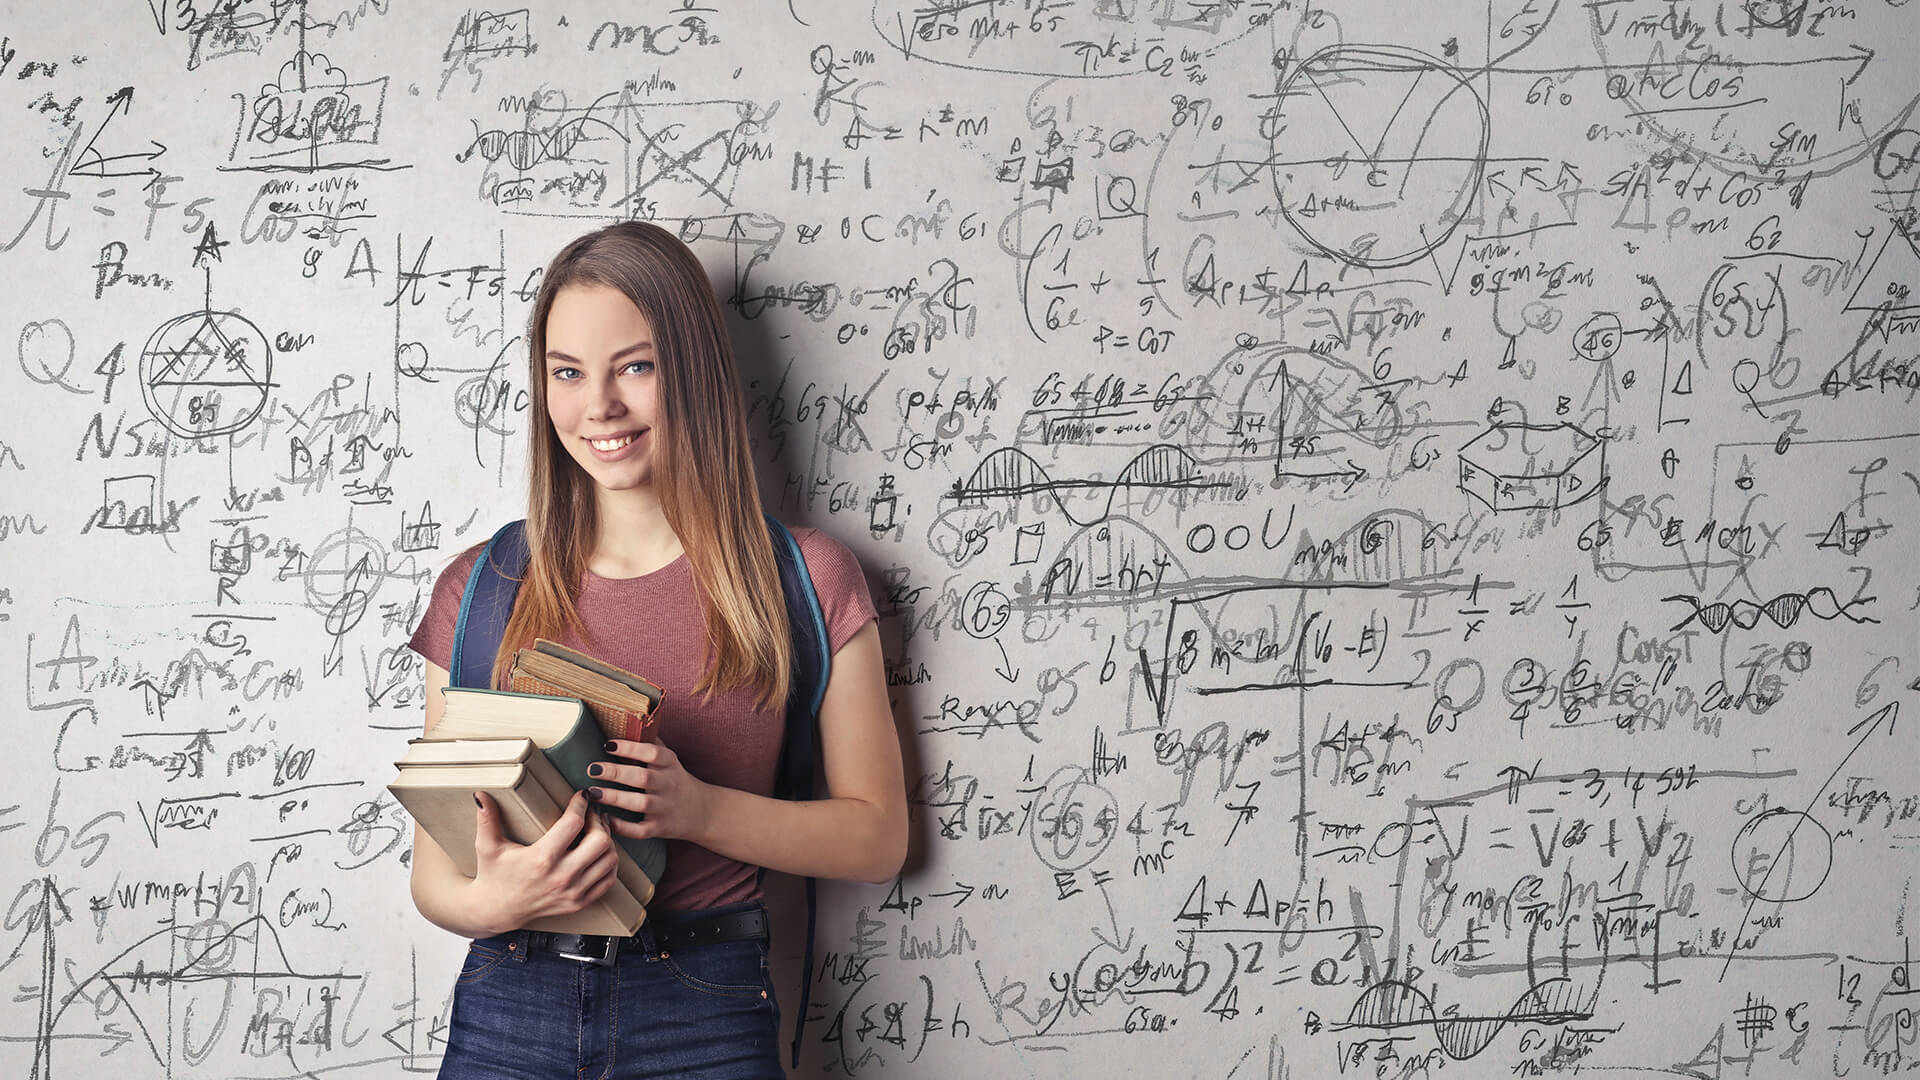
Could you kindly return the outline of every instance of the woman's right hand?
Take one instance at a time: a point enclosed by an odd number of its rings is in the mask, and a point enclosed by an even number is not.
[[[515,842],[503,836],[497,804],[485,793],[476,792],[475,875],[472,892],[486,908],[484,918],[495,934],[517,929],[542,916],[575,913],[600,898],[616,879],[617,857],[611,833],[601,814],[590,809],[584,793],[576,792],[560,818],[538,839],[529,845]]]

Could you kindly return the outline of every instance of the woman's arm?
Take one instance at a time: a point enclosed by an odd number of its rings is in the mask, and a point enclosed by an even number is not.
[[[613,818],[611,824],[622,836],[683,838],[731,859],[798,875],[883,883],[899,873],[907,853],[908,825],[901,748],[887,695],[877,622],[870,621],[834,655],[819,720],[827,798],[796,802],[774,799],[703,782],[687,773],[669,746],[618,740],[602,767],[605,778],[646,789],[645,795],[599,788],[606,803],[647,813],[647,820],[637,824]]]
[[[603,814],[588,812],[588,799],[576,793],[563,814],[534,844],[522,845],[504,839],[492,798],[476,795],[476,878],[467,878],[424,829],[416,824],[410,881],[413,900],[423,916],[439,927],[469,938],[487,937],[519,927],[542,915],[576,912],[599,898],[614,882],[617,856]],[[428,661],[426,665],[426,704],[424,732],[430,734],[440,718],[449,672]]]

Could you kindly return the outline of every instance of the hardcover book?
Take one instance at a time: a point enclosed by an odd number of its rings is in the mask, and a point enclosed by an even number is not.
[[[474,791],[491,794],[499,810],[502,833],[519,844],[537,841],[563,813],[564,800],[556,802],[558,774],[528,738],[442,742],[415,740],[388,789],[468,878],[476,874]],[[525,928],[568,933],[631,935],[644,921],[653,885],[622,851],[615,881],[595,902],[577,912],[531,920]],[[416,756],[414,746],[430,743],[431,749]]]
[[[431,739],[422,737],[410,740],[405,755],[393,764],[401,770],[425,768],[525,762],[532,777],[543,787],[556,806],[563,811],[576,791],[540,749],[529,738]],[[655,884],[623,844],[620,849],[617,873],[621,881],[642,905],[651,901]]]
[[[602,747],[607,734],[581,697],[471,688],[447,687],[443,692],[443,707],[439,722],[424,738],[429,741],[460,739],[522,737],[530,739],[544,754],[572,790],[583,790],[590,786],[635,791],[631,786],[589,776],[588,765],[608,758]],[[666,846],[664,840],[616,837],[616,842],[628,853],[650,882],[658,883],[666,868]],[[608,806],[604,807],[611,816],[637,822],[643,817],[634,811]]]
[[[537,639],[533,648],[517,650],[511,671],[509,689],[522,692],[577,697],[585,702],[609,737],[641,741],[653,741],[655,715],[665,691],[652,681],[547,639]]]

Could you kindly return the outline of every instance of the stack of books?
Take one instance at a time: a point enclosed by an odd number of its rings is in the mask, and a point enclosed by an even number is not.
[[[536,840],[559,818],[575,792],[591,785],[626,790],[636,789],[587,775],[590,763],[608,759],[601,746],[609,738],[652,742],[663,690],[649,680],[545,639],[515,653],[508,691],[447,687],[440,719],[428,735],[411,740],[388,789],[468,877],[476,875],[474,804],[470,792],[487,791],[500,808],[502,829],[507,838],[524,844]],[[627,935],[644,922],[647,905],[667,863],[664,840],[616,837],[617,879],[599,900],[578,912],[536,919],[525,928],[568,933]],[[639,822],[644,816],[624,809],[604,807],[613,816]]]

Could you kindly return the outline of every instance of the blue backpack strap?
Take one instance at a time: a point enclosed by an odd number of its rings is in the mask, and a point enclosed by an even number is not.
[[[800,548],[791,533],[771,515],[765,515],[773,542],[792,636],[795,668],[786,711],[782,753],[775,783],[775,796],[784,799],[808,799],[812,795],[818,713],[832,668],[829,642],[820,605]],[[792,1066],[798,1068],[802,1034],[807,1018],[813,973],[816,914],[816,880],[809,875],[804,881],[807,909],[807,927],[803,958],[803,977],[790,1052]]]
[[[511,614],[520,582],[530,561],[530,549],[525,533],[525,520],[515,520],[501,527],[490,539],[467,580],[456,624],[449,672],[452,687],[492,689],[492,667]]]
[[[768,515],[792,636],[795,668],[787,709],[787,722],[780,769],[776,777],[776,797],[787,799],[810,799],[814,760],[814,731],[831,664],[823,613],[798,543],[784,525]]]

